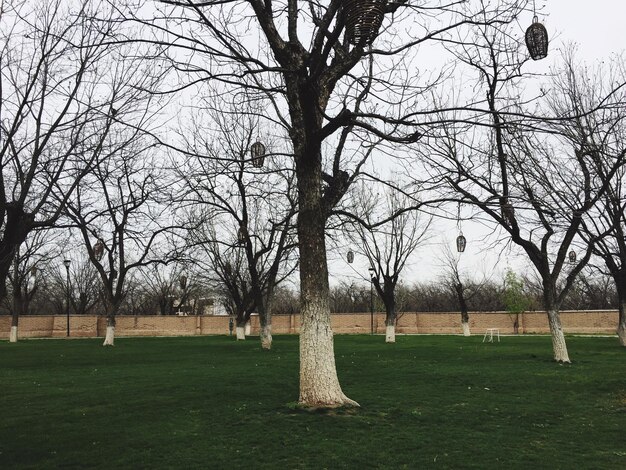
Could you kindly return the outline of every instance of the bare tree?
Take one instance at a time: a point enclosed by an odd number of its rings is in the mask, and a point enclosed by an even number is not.
[[[460,264],[462,253],[453,253],[449,246],[445,245],[443,249],[442,258],[443,273],[441,277],[442,283],[453,294],[457,301],[461,316],[461,322],[462,332],[464,336],[471,336],[469,324],[469,302],[479,294],[487,284],[488,280],[487,276],[477,277],[475,271],[473,277],[461,269]]]
[[[230,242],[224,239],[224,233],[219,237],[214,226],[209,222],[209,218],[203,217],[204,223],[197,225],[191,235],[192,240],[196,251],[195,262],[200,268],[204,267],[205,275],[212,284],[230,317],[236,321],[236,340],[245,340],[245,326],[248,322],[256,306],[245,255],[237,246],[237,242]],[[238,235],[236,230],[231,235],[231,240]]]
[[[6,296],[6,279],[16,252],[31,231],[52,226],[59,217],[66,202],[82,178],[101,157],[102,143],[115,125],[111,111],[119,99],[102,85],[105,80],[110,51],[107,42],[115,29],[114,10],[100,2],[89,1],[67,2],[59,0],[38,1],[3,2],[0,11],[0,66],[2,71],[0,86],[0,158],[2,162],[2,173],[0,177],[0,300]],[[94,9],[107,21],[93,20]]]
[[[396,287],[409,258],[420,244],[424,243],[432,218],[422,219],[426,217],[414,210],[403,212],[406,207],[412,205],[412,201],[389,188],[382,203],[378,200],[378,195],[361,186],[355,198],[354,212],[361,223],[354,223],[349,229],[348,234],[366,257],[371,268],[372,281],[378,295],[385,306],[386,343],[395,343],[395,330],[397,319]],[[377,221],[394,215],[398,214],[389,221],[381,225],[376,225]]]
[[[603,261],[600,271],[608,273],[614,281],[618,297],[619,319],[617,331],[621,346],[626,346],[626,167],[620,165],[626,158],[626,73],[623,56],[618,56],[593,70],[577,63],[575,49],[570,48],[565,51],[565,62],[555,77],[550,103],[556,114],[573,108],[581,114],[574,119],[558,123],[554,127],[562,134],[567,145],[574,149],[580,157],[588,157],[591,161],[591,170],[606,188],[593,208],[585,214],[578,228],[580,236],[593,250],[594,254]],[[599,100],[603,106],[597,107]]]
[[[207,141],[206,119],[197,118],[192,133],[194,140],[189,144],[191,156],[180,170],[180,176],[185,182],[187,190],[181,201],[193,208],[204,206],[203,210],[191,212],[192,224],[201,226],[206,220],[215,219],[220,221],[221,233],[234,232],[232,250],[241,250],[246,275],[239,280],[248,279],[260,321],[262,348],[271,349],[271,313],[274,289],[283,279],[294,271],[296,265],[291,254],[295,249],[293,225],[296,213],[294,170],[289,168],[290,160],[278,152],[276,140],[269,139],[255,104],[243,103],[236,105],[224,99],[211,99],[210,124],[217,132],[211,141]],[[215,243],[213,237],[195,237],[198,243]],[[205,234],[212,232],[204,227],[200,230]]]
[[[182,257],[176,241],[182,244],[182,227],[171,213],[171,197],[168,191],[171,183],[158,164],[159,158],[155,151],[152,143],[133,134],[132,139],[127,135],[123,135],[124,146],[114,146],[107,159],[99,164],[94,171],[85,177],[77,189],[73,198],[68,202],[66,214],[80,233],[91,261],[98,272],[104,294],[107,322],[107,330],[104,345],[114,345],[115,318],[126,295],[127,289],[126,279],[133,271],[155,264],[166,264]]]
[[[325,238],[326,223],[371,153],[370,144],[382,139],[402,145],[419,140],[419,113],[430,111],[424,92],[447,68],[441,68],[420,83],[422,75],[414,72],[412,64],[421,45],[446,40],[450,31],[483,23],[515,21],[527,2],[508,0],[496,5],[459,1],[412,5],[403,0],[387,4],[377,3],[384,32],[376,48],[369,46],[379,32],[377,27],[365,33],[357,27],[346,31],[346,4],[341,0],[330,0],[323,3],[308,1],[303,4],[289,0],[285,6],[259,0],[230,0],[208,4],[202,1],[169,0],[163,2],[158,14],[138,19],[136,4],[127,13],[141,23],[152,27],[151,32],[162,35],[155,41],[171,45],[167,51],[176,69],[187,73],[186,79],[178,88],[188,88],[208,80],[218,81],[233,90],[253,89],[264,93],[273,105],[266,112],[288,132],[296,172],[299,215],[297,225],[300,260],[301,327],[300,342],[300,403],[309,406],[357,405],[342,392],[337,375],[330,319],[328,273]],[[398,32],[411,30],[408,37]]]
[[[521,87],[525,57],[517,40],[507,33],[505,26],[479,28],[480,35],[460,39],[454,47],[459,61],[475,72],[478,92],[475,106],[489,108],[489,114],[482,116],[470,116],[465,120],[440,114],[433,126],[433,137],[423,155],[430,160],[433,177],[447,182],[460,201],[474,205],[518,246],[525,252],[541,279],[544,307],[548,315],[555,361],[570,362],[559,314],[560,307],[576,277],[591,257],[591,247],[587,246],[572,265],[568,264],[570,251],[583,217],[606,190],[606,186],[594,171],[594,157],[582,147],[569,147],[559,134],[554,123],[565,122],[578,115],[593,113],[602,102],[595,100],[592,108],[582,109],[570,106],[555,114],[545,107],[536,109],[541,104],[536,100],[524,102]],[[615,160],[608,171],[612,175],[623,162]],[[456,126],[449,125],[444,122],[456,118]]]
[[[42,279],[45,275],[44,270],[46,266],[55,256],[53,234],[46,230],[41,229],[30,232],[25,241],[17,249],[12,269],[8,276],[12,298],[8,309],[12,316],[9,342],[17,342],[19,317],[31,313],[31,302],[34,298],[42,283]]]

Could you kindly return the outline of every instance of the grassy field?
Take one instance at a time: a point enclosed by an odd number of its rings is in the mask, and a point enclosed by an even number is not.
[[[336,354],[340,380],[347,395],[361,403],[361,409],[324,412],[299,411],[294,405],[298,395],[298,337],[276,336],[272,352],[262,351],[256,338],[239,344],[227,337],[117,339],[115,348],[101,348],[101,340],[26,340],[16,344],[0,342],[0,468],[331,468],[469,468],[626,469],[626,352],[614,338],[572,337],[567,339],[574,365],[564,367],[551,362],[550,337],[505,337],[500,344],[481,344],[482,337],[424,336],[399,336],[396,345],[385,345],[381,336],[336,336]]]

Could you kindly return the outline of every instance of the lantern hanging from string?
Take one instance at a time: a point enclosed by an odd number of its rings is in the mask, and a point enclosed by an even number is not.
[[[352,264],[354,260],[354,253],[351,249],[347,254],[347,262],[350,264]]]
[[[363,46],[370,45],[377,36],[384,17],[384,9],[388,0],[344,0],[343,7],[343,12],[346,28],[346,36],[349,43],[356,45]]]
[[[251,150],[250,148],[252,159],[252,163],[254,167],[259,168],[263,167],[266,151],[265,145],[262,142],[258,141],[251,145]]]
[[[185,291],[187,284],[187,276],[183,275],[181,275],[179,279],[179,283],[181,290]]]
[[[569,259],[569,262],[573,264],[576,262],[577,258],[576,252],[573,250],[571,250],[568,255]]]
[[[93,248],[94,255],[96,259],[96,260],[100,261],[102,258],[104,251],[104,242],[100,239],[98,239]]]
[[[456,243],[457,251],[460,253],[464,252],[466,247],[467,242],[465,237],[463,236],[462,231],[456,239]]]
[[[537,16],[534,16],[533,21],[526,31],[525,36],[526,45],[532,59],[535,60],[539,60],[547,57],[548,51],[548,34],[544,25],[540,23]]]

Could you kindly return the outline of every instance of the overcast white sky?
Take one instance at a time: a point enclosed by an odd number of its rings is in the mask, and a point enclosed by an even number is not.
[[[542,18],[549,33],[554,41],[551,45],[557,48],[560,43],[573,41],[578,43],[581,56],[588,60],[602,59],[610,54],[620,52],[626,48],[626,37],[624,33],[624,20],[626,16],[626,3],[622,0],[597,0],[593,1],[573,0],[553,0],[541,1],[537,0],[537,7],[544,4],[546,16]]]

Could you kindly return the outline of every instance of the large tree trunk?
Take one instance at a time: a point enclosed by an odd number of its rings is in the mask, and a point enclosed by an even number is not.
[[[116,320],[114,314],[107,315],[107,323],[105,339],[102,346],[114,346],[114,337]]]
[[[270,350],[272,345],[271,322],[271,303],[272,305],[271,296],[271,290],[265,299],[262,299],[263,303],[260,309],[259,315],[260,327],[260,337],[262,348],[266,350]]]
[[[272,345],[271,323],[261,326],[260,332],[260,336],[262,348],[266,350],[270,350]]]
[[[549,309],[547,312],[549,323],[555,361],[562,363],[570,363],[566,342],[560,319],[559,311],[555,309]]]
[[[455,289],[461,312],[462,327],[462,331],[463,335],[467,337],[471,335],[470,331],[469,322],[469,314],[466,299],[465,301],[464,290],[463,284],[459,283],[455,285]]]
[[[12,316],[9,340],[10,343],[16,343],[18,340],[18,331],[19,313],[14,309]]]
[[[386,340],[385,338],[386,343],[395,343],[395,324],[386,324]]]
[[[330,318],[328,274],[325,241],[325,216],[322,209],[321,190],[321,156],[318,149],[305,149],[301,147],[295,151],[299,156],[297,164],[299,214],[297,221],[300,259],[301,313],[300,350],[300,392],[299,401],[302,405],[317,407],[333,407],[345,405],[359,406],[358,404],[344,395],[338,380],[335,362],[333,339]]]
[[[386,327],[386,332],[385,339],[386,343],[395,343],[395,328],[397,316],[396,311],[394,291],[390,292],[386,292],[384,300],[386,311],[386,317],[385,321]]]
[[[618,336],[620,343],[620,345],[626,347],[626,300],[619,302],[619,321],[617,331]]]
[[[462,328],[463,336],[467,337],[471,336],[470,328],[469,326],[469,322],[464,319],[462,321]]]
[[[236,327],[236,339],[239,340],[245,340],[246,337],[245,332],[245,325],[239,325],[239,323]]]

